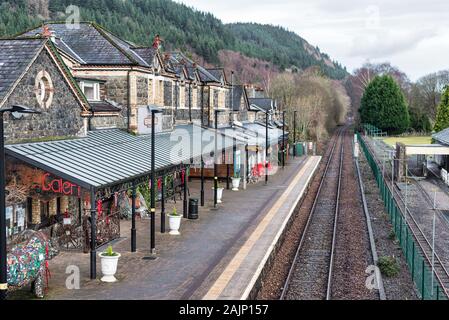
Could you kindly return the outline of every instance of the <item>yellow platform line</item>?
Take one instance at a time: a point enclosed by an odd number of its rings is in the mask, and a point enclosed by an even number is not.
[[[205,300],[217,300],[228,284],[240,266],[255,244],[264,232],[277,212],[298,182],[309,168],[314,158],[310,158],[304,166],[300,170],[286,190],[276,202],[240,249],[207,293],[202,299]]]

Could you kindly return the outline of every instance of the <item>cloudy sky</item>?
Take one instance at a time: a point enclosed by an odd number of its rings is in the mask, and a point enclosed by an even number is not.
[[[225,22],[254,22],[281,25],[297,33],[313,45],[318,45],[322,51],[327,53],[334,59],[339,61],[351,71],[367,61],[376,62],[388,61],[405,71],[413,81],[428,73],[449,68],[449,1],[443,0],[276,0],[176,0],[203,11],[210,12]]]

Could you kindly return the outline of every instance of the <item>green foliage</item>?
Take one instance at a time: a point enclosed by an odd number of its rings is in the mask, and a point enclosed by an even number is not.
[[[118,256],[118,255],[115,251],[114,253],[113,249],[111,245],[106,249],[107,250],[103,252],[103,256],[107,256],[111,257]]]
[[[400,271],[400,268],[396,258],[392,256],[384,256],[379,258],[378,262],[378,266],[382,274],[387,277],[394,277],[398,275]]]
[[[81,21],[93,21],[115,34],[136,44],[150,46],[156,34],[160,34],[164,41],[163,50],[170,50],[179,49],[185,51],[192,51],[201,56],[209,63],[219,64],[218,54],[220,50],[227,49],[241,52],[251,57],[260,58],[270,61],[282,69],[293,67],[304,69],[313,66],[319,66],[325,74],[333,78],[344,78],[347,74],[346,70],[334,61],[335,67],[328,66],[323,59],[330,60],[328,56],[309,45],[305,48],[306,42],[296,34],[275,26],[252,24],[236,24],[226,25],[210,13],[201,12],[185,5],[172,1],[158,0],[51,0],[49,6],[51,19],[60,21],[66,18],[65,9],[70,5],[80,6]],[[11,36],[37,26],[42,22],[30,8],[26,0],[0,0],[0,37]]]
[[[304,70],[313,66],[318,66],[324,75],[337,79],[342,79],[347,75],[347,71],[339,63],[332,61],[328,55],[320,52],[319,48],[315,48],[311,46],[302,38],[295,33],[287,30],[282,27],[269,25],[262,25],[254,23],[238,23],[226,25],[226,28],[232,32],[236,39],[234,50],[241,52],[250,57],[258,58],[263,60],[270,61],[282,69],[291,68],[294,73],[299,68]],[[334,64],[333,68],[330,64]]]
[[[438,109],[434,129],[437,133],[438,132],[445,129],[449,127],[449,86],[447,86],[443,92],[441,101],[438,107]]]
[[[178,209],[174,206],[171,214],[169,215],[176,217],[180,216],[180,214],[178,214],[177,210]]]
[[[404,96],[399,86],[392,77],[388,75],[376,76],[366,88],[361,101],[360,110],[359,110],[362,122],[371,124],[391,134],[399,134],[405,132],[410,126],[410,117],[408,107]]]
[[[409,109],[410,117],[410,127],[416,131],[419,132],[431,132],[432,130],[432,126],[428,115],[423,113],[418,110]]]
[[[389,234],[388,237],[388,239],[394,241],[396,239],[396,235],[394,230],[392,229]]]

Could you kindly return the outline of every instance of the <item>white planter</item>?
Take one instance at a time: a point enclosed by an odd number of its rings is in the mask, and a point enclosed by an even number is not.
[[[71,223],[71,218],[63,218],[63,225],[70,225]]]
[[[100,281],[107,282],[116,282],[115,273],[116,275],[118,261],[121,255],[117,253],[117,255],[115,256],[106,256],[102,254],[104,253],[100,253],[99,255],[101,259],[101,269],[103,276]]]
[[[239,191],[239,187],[241,179],[242,178],[232,178],[232,190],[235,191]]]
[[[182,216],[181,215],[177,216],[168,215],[169,221],[169,226],[170,230],[169,234],[174,235],[180,235],[180,233],[179,231],[182,218]]]
[[[222,199],[223,193],[224,188],[218,188],[217,191],[217,203],[222,203]]]

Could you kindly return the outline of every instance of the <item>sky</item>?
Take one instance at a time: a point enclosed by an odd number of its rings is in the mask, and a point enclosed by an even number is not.
[[[359,67],[365,62],[381,62],[388,61],[406,73],[413,82],[420,77],[430,73],[449,68],[449,1],[445,0],[298,0],[181,0],[175,0],[202,11],[210,12],[225,23],[238,22],[254,22],[266,24],[280,25],[296,33],[348,68],[350,72]]]

